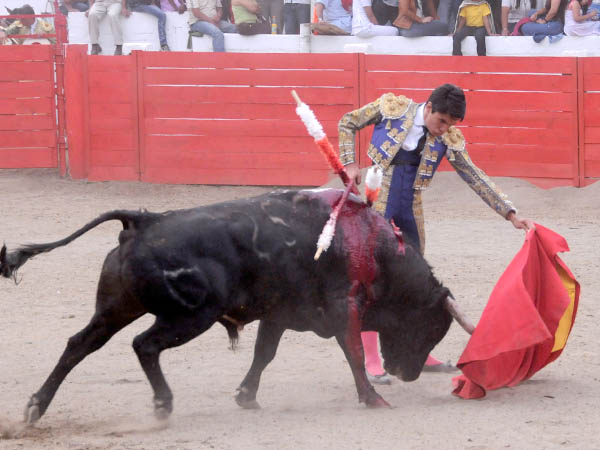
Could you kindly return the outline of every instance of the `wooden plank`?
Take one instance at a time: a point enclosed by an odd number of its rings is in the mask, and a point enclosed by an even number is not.
[[[57,152],[55,148],[29,148],[25,149],[19,148],[0,148],[0,168],[6,169],[9,168],[53,168],[57,166]]]
[[[13,82],[0,81],[0,98],[5,99],[41,97],[50,97],[54,95],[53,84],[51,81],[11,81]]]
[[[554,163],[573,164],[571,152],[558,145],[555,150],[535,145],[527,146],[518,145],[518,146],[501,145],[495,144],[472,144],[468,146],[469,155],[478,161],[485,161],[492,162],[505,160],[519,162],[536,163]]]
[[[52,61],[52,54],[53,46],[45,45],[14,45],[12,46],[0,46],[0,63],[9,63],[24,61]],[[5,65],[3,64],[3,70]]]
[[[141,181],[157,183],[211,184],[224,185],[260,185],[291,186],[319,186],[330,180],[330,172],[323,170],[301,170],[289,168],[285,170],[279,169],[214,169],[202,170],[183,168],[170,169],[150,168],[143,174]]]
[[[454,73],[444,74],[444,82],[455,84],[466,90],[522,91],[569,92],[574,92],[576,87],[572,76],[537,74],[526,75],[520,74]],[[400,86],[404,89],[427,89],[440,84],[441,78],[439,73],[389,72],[369,72],[368,77],[371,88],[384,89],[396,89]]]
[[[199,68],[193,69],[187,68],[183,69],[170,68],[166,69],[148,69],[144,71],[144,85],[214,85],[218,86],[229,85],[270,86],[310,86],[353,87],[353,72],[340,70],[321,70],[317,71],[305,70],[289,70],[285,71],[256,69],[249,70],[213,69]]]
[[[209,52],[196,53],[180,52],[159,53],[155,52],[144,52],[143,67],[182,68],[208,67],[219,68],[250,68],[273,69],[304,69],[313,70],[334,69],[353,70],[354,61],[354,54],[322,54],[314,53],[310,54],[292,53],[238,53],[228,52],[224,54]]]
[[[88,55],[88,69],[90,77],[98,73],[115,72],[124,74],[133,72],[135,69],[135,60],[133,55],[129,55],[124,57],[114,58],[113,56],[105,55]]]
[[[137,166],[138,156],[136,149],[130,150],[117,150],[91,151],[90,156],[90,162],[91,166],[131,167],[135,168]]]
[[[52,112],[52,102],[50,98],[27,98],[23,99],[5,99],[0,102],[0,114],[48,114]]]
[[[529,128],[541,130],[547,130],[551,129],[559,132],[564,127],[565,121],[574,117],[573,113],[553,111],[514,111],[510,109],[488,108],[474,108],[467,104],[467,115],[464,121],[459,124],[459,126],[483,126],[521,128]]]
[[[584,136],[584,141],[582,141],[586,144],[595,144],[600,143],[600,127],[585,127]]]
[[[92,133],[97,134],[104,132],[108,133],[112,133],[116,132],[133,130],[134,128],[135,119],[131,118],[113,118],[97,117],[92,114],[90,114],[89,126]]]
[[[285,169],[289,167],[298,167],[301,171],[308,170],[321,169],[325,170],[329,167],[325,160],[316,150],[312,152],[282,153],[263,153],[259,152],[237,153],[227,153],[219,151],[177,151],[171,149],[161,151],[147,152],[145,168],[176,168],[185,167],[189,169],[217,169],[226,168],[233,169],[278,168]]]
[[[228,103],[224,104],[204,103],[189,103],[171,102],[165,98],[157,99],[147,98],[144,107],[145,117],[174,118],[191,118],[252,119],[267,119],[300,120],[295,111],[294,105],[243,103]],[[319,121],[339,121],[344,114],[352,109],[350,105],[317,105],[312,109]]]
[[[42,61],[21,61],[19,62],[3,63],[0,72],[0,81],[13,81],[30,80],[34,81],[47,80],[53,80],[53,66],[52,62]]]
[[[312,145],[315,152],[319,152],[314,143],[309,143],[310,138],[306,138],[303,142],[298,142],[297,137],[274,136],[245,136],[242,141],[238,136],[225,135],[223,136],[185,136],[163,135],[145,135],[145,142],[146,151],[151,152],[169,149],[180,152],[209,150],[214,151],[225,151],[231,153],[251,153],[255,152],[270,153],[274,152],[281,153],[297,153],[300,145],[306,152],[311,152],[310,145]],[[338,142],[336,138],[330,138],[333,147],[337,148]]]
[[[252,136],[293,136],[303,139],[312,139],[308,135],[303,123],[298,120],[283,120],[279,121],[269,120],[197,120],[163,119],[146,118],[144,122],[146,134],[182,134],[216,136],[237,136],[241,137]],[[337,121],[322,121],[321,123],[326,134],[331,135],[337,135]]]
[[[426,72],[440,72],[440,81],[429,87],[432,89],[442,84],[448,75],[452,73],[519,73],[523,74],[538,73],[576,74],[576,58],[558,57],[539,57],[533,58],[511,57],[461,58],[454,58],[450,56],[439,56],[427,58],[427,64],[423,65],[423,56],[419,55],[366,55],[366,63],[365,68],[366,72],[377,71],[400,71],[421,73]]]
[[[539,130],[510,128],[494,128],[472,127],[461,128],[467,143],[489,143],[500,144],[504,143],[509,144],[535,144],[540,146],[549,145],[558,145],[571,146],[576,145],[576,136],[567,134],[570,130],[562,130],[561,133],[540,132]]]
[[[576,111],[576,103],[573,99],[574,95],[570,93],[529,93],[508,92],[496,93],[498,92],[466,91],[465,95],[467,102],[467,115],[470,107],[483,109],[492,105],[496,108],[500,109],[511,108],[517,111],[563,111],[571,112]],[[367,92],[368,98],[375,99],[387,92],[391,92],[404,95],[418,102],[425,102],[432,91],[403,89],[384,89],[375,91],[371,90]]]
[[[149,96],[155,98],[169,98],[173,101],[190,102],[239,103],[242,98],[247,103],[274,103],[296,105],[290,94],[290,89],[270,87],[261,88],[255,87],[192,87],[144,86],[144,96]],[[334,89],[330,88],[305,88],[301,87],[296,89],[297,93],[304,102],[312,106],[316,105],[331,104],[335,105],[342,104],[348,104],[348,99],[353,97],[353,89],[347,88]]]
[[[600,177],[600,161],[586,161],[585,165],[584,176],[587,177]]]
[[[595,160],[600,161],[600,144],[587,144],[585,145],[584,154],[585,160],[590,160],[588,161]]]
[[[47,129],[55,130],[56,126],[55,117],[52,115],[46,114],[48,115],[0,115],[0,130],[49,130]]]
[[[89,73],[89,80],[88,85],[91,90],[100,89],[104,90],[124,86],[129,88],[135,84],[135,72],[132,71],[128,72],[95,72]]]
[[[12,130],[6,131],[0,130],[0,148],[18,148],[41,147],[54,147],[56,144],[56,134],[55,130],[31,131],[18,131]]]
[[[136,105],[129,103],[93,103],[89,104],[90,110],[90,114],[93,118],[100,119],[132,119],[137,115]]]
[[[131,150],[136,148],[137,144],[137,134],[131,130],[123,132],[115,133],[108,133],[90,134],[90,151],[103,150]]]
[[[90,181],[139,181],[139,175],[135,168],[127,166],[128,167],[104,166],[91,166],[87,179]]]

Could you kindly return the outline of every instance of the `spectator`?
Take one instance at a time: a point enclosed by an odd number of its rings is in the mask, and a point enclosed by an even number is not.
[[[540,42],[546,36],[555,36],[560,35],[563,31],[564,15],[568,0],[546,0],[545,4],[543,8],[535,12],[530,16],[531,22],[524,23],[521,28],[522,35],[532,36],[536,42]]]
[[[90,9],[84,13],[89,17],[89,29],[90,41],[92,45],[91,54],[96,55],[102,53],[102,49],[98,43],[99,37],[99,24],[108,14],[112,34],[116,48],[113,55],[122,55],[122,48],[123,40],[122,29],[120,19],[120,15],[128,14],[126,7],[126,0],[91,0],[90,5]]]
[[[260,10],[256,0],[232,0],[232,8],[234,20],[239,34],[246,35],[267,34],[271,33],[271,24],[260,14]]]
[[[26,4],[18,8],[11,10],[6,6],[9,15],[31,15],[31,17],[16,19],[6,19],[0,23],[0,45],[8,44],[22,44],[25,39],[16,38],[11,36],[26,35],[32,34],[30,29],[35,21],[35,12],[31,6]]]
[[[172,12],[176,11],[180,14],[183,14],[186,10],[185,0],[160,0],[160,7],[163,11],[168,12]]]
[[[70,12],[86,12],[89,8],[89,2],[82,0],[63,0],[59,7],[59,11],[66,16]]]
[[[283,18],[285,34],[299,34],[300,30],[300,24],[310,23],[311,4],[311,0],[284,0],[283,11]]]
[[[430,15],[422,17],[417,14],[417,6],[415,0],[399,0],[399,11],[398,16],[392,24],[399,28],[400,35],[406,37],[433,36],[442,36],[448,34],[448,23],[441,20],[436,11],[431,5],[431,0],[429,1],[430,5],[428,12],[432,10],[435,15]],[[441,0],[439,9],[447,21],[448,18],[449,8],[450,4],[448,0]]]
[[[130,11],[148,14],[157,18],[158,22],[158,33],[161,51],[170,51],[167,41],[165,28],[166,22],[166,14],[161,8],[154,3],[154,0],[126,0],[127,7],[124,10],[124,15],[129,18]]]
[[[502,26],[501,35],[503,36],[507,36],[513,32],[515,25],[523,19],[530,16],[531,9],[535,8],[535,0],[502,0],[501,17],[501,28]]]
[[[591,0],[572,0],[565,12],[565,16],[564,33],[569,36],[579,36],[600,35],[600,22],[590,20],[597,18],[598,10],[594,9],[587,13],[585,15],[582,10],[588,6]]]
[[[263,16],[270,20],[271,24],[275,24],[274,30],[278,34],[283,34],[283,9],[284,7],[283,0],[258,0],[259,7],[261,12]]]
[[[379,25],[378,22],[373,13],[371,0],[354,0],[352,4],[352,35],[362,37],[385,36],[394,36],[398,35],[398,30],[395,26]]]
[[[316,0],[315,7],[316,12],[319,23],[325,23],[336,26],[348,34],[352,33],[352,20],[351,9],[349,10],[345,8],[340,0]]]
[[[398,0],[372,0],[372,9],[375,16],[379,25],[385,25],[392,24],[398,15]]]
[[[228,21],[222,19],[223,11],[221,0],[186,0],[186,6],[188,11],[189,17],[190,30],[210,35],[213,41],[213,52],[225,52],[224,37],[224,33],[237,33],[237,27]]]
[[[462,57],[461,44],[465,37],[471,35],[475,37],[478,56],[486,56],[486,48],[485,37],[495,35],[495,31],[490,6],[486,0],[464,0],[459,7],[458,18],[456,29],[453,38],[453,55],[458,55]]]

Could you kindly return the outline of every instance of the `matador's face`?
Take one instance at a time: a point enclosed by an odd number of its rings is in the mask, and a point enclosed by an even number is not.
[[[424,122],[430,134],[437,137],[442,135],[448,131],[449,127],[457,124],[461,120],[453,117],[446,113],[432,112],[432,103],[428,101],[424,108]]]

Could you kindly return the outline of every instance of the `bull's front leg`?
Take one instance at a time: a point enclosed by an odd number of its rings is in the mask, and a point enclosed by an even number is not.
[[[391,407],[375,390],[367,378],[364,361],[364,351],[361,338],[361,321],[355,296],[352,293],[357,290],[353,288],[348,299],[348,317],[346,329],[344,333],[336,336],[336,340],[344,352],[352,371],[359,398],[359,402],[364,402],[368,408]]]
[[[256,400],[256,394],[259,386],[261,374],[266,367],[274,358],[279,343],[285,329],[279,325],[273,322],[262,320],[259,325],[257,336],[255,344],[254,355],[251,367],[244,379],[238,388],[238,393],[235,398],[237,404],[243,408],[248,409],[257,409],[261,407]]]

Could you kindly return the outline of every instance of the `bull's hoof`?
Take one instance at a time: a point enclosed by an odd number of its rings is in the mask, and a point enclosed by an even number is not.
[[[391,405],[385,400],[382,397],[378,396],[377,397],[371,398],[367,400],[366,405],[369,408],[391,408]]]
[[[32,395],[26,406],[24,413],[24,420],[26,424],[31,425],[39,420],[41,416],[39,405],[39,400],[36,395]]]
[[[154,413],[156,418],[161,421],[164,421],[168,419],[173,410],[172,401],[159,399],[154,399]]]
[[[261,408],[259,404],[256,400],[254,396],[251,396],[246,388],[240,387],[238,389],[238,393],[235,397],[235,400],[238,405],[239,406],[245,409],[259,409]]]

